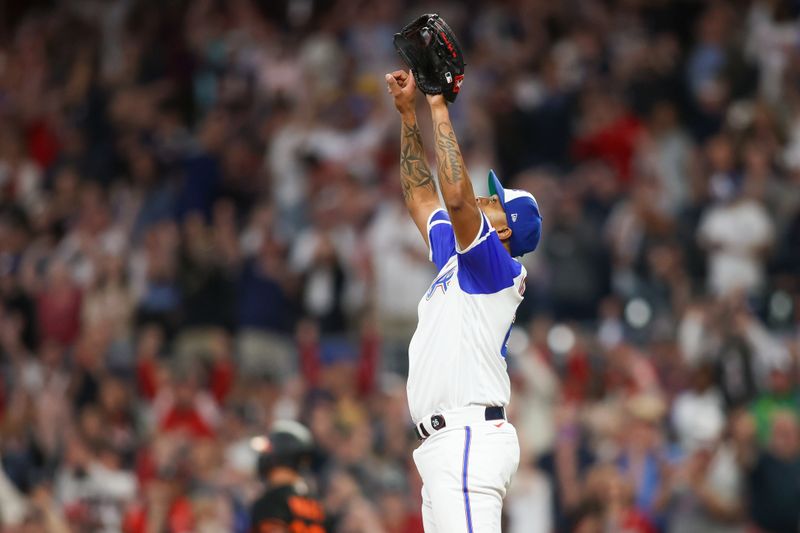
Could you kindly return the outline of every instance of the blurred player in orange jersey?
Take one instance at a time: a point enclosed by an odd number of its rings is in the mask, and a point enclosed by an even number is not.
[[[262,453],[259,459],[259,471],[266,480],[267,490],[253,505],[251,515],[251,533],[326,533],[324,511],[318,500],[313,497],[300,472],[310,462],[313,445],[310,431],[300,424],[292,421],[279,421],[274,424],[268,437],[253,441]]]

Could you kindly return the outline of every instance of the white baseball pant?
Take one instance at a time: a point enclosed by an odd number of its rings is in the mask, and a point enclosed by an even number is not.
[[[457,418],[444,413],[447,426],[428,437],[413,453],[414,461],[423,481],[422,496],[422,515],[425,533],[501,533],[502,503],[511,480],[519,464],[520,452],[516,430],[512,424],[504,420],[478,420],[467,425],[451,424],[450,420]]]

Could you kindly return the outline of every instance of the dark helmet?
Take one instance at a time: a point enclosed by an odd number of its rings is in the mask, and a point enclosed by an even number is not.
[[[313,440],[310,431],[300,423],[289,420],[281,420],[275,422],[267,436],[257,437],[252,440],[253,447],[260,452],[258,463],[258,472],[263,476],[267,475],[270,470],[278,466],[282,466],[298,470],[302,465],[310,460],[313,449]]]

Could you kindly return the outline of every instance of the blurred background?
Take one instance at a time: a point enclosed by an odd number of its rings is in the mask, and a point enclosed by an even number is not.
[[[510,533],[593,532],[796,532],[800,530],[800,330],[800,2],[787,0],[511,0],[499,1],[219,0],[1,0],[0,7],[0,530],[6,532],[245,532],[249,505],[261,489],[249,441],[277,419],[295,418],[310,426],[318,445],[309,479],[320,494],[335,533],[420,533],[420,481],[410,458],[415,445],[405,399],[406,347],[416,324],[416,305],[435,274],[422,240],[403,208],[399,186],[399,124],[382,75],[401,66],[390,38],[402,25],[424,12],[441,12],[460,38],[468,60],[464,89],[450,112],[478,194],[491,166],[507,184],[534,192],[543,213],[545,230],[539,250],[525,258],[528,288],[510,340],[511,419],[519,430],[523,459],[505,504],[506,529]],[[424,138],[431,139],[427,112],[419,108]]]

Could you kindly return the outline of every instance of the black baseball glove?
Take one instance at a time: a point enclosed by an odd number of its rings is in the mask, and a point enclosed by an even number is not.
[[[417,85],[424,94],[443,94],[447,101],[454,102],[459,92],[464,76],[465,63],[461,49],[452,30],[438,14],[425,14],[403,28],[400,33],[395,34],[393,42],[398,52],[413,74]]]

